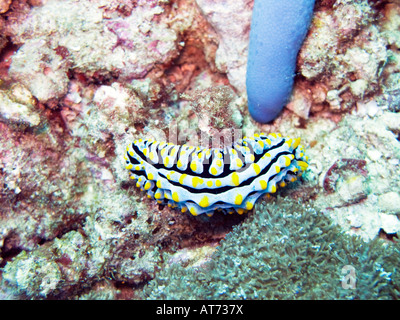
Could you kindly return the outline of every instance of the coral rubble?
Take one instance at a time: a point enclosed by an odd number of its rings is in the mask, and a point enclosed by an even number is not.
[[[208,0],[83,0],[0,0],[0,299],[118,299],[169,298],[261,299],[272,298],[398,299],[400,295],[398,267],[400,222],[400,179],[398,173],[400,161],[400,30],[400,2],[356,0],[316,1],[313,22],[297,60],[297,74],[291,99],[280,116],[272,124],[262,125],[252,121],[247,110],[245,75],[252,0],[215,2]],[[128,144],[137,139],[154,139],[207,147],[213,137],[232,137],[235,132],[248,136],[260,132],[280,132],[285,136],[300,136],[310,159],[309,168],[294,185],[278,191],[272,199],[263,199],[249,214],[193,217],[145,198],[128,177],[122,160]],[[356,289],[344,289],[342,269],[356,269]]]

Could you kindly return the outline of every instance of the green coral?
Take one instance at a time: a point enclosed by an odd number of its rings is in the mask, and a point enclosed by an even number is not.
[[[206,269],[185,268],[175,263],[161,272],[144,288],[143,296],[150,299],[368,299],[383,299],[400,298],[400,277],[397,269],[400,264],[399,243],[388,243],[381,239],[377,239],[369,243],[364,242],[361,238],[345,234],[325,216],[314,209],[312,205],[284,198],[279,198],[271,203],[262,203],[257,206],[255,213],[240,226],[236,226],[221,244]],[[341,269],[347,265],[354,266],[356,273],[356,289],[345,289],[341,286],[344,275]]]

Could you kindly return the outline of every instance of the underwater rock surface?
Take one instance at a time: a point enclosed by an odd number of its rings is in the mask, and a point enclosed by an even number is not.
[[[213,1],[201,0],[29,1],[0,1],[0,298],[5,299],[132,299],[157,298],[272,299],[276,298],[349,299],[398,299],[400,295],[399,265],[400,199],[400,128],[400,3],[396,1],[341,0],[316,2],[312,24],[298,57],[293,92],[290,101],[278,118],[266,126],[253,122],[247,110],[245,75],[252,0],[224,2],[223,6]],[[129,179],[123,159],[128,144],[140,138],[206,147],[218,136],[222,145],[236,133],[249,136],[260,132],[280,132],[283,136],[300,137],[309,157],[309,168],[297,182],[261,199],[252,211],[244,215],[215,213],[212,217],[195,217],[156,203],[134,188],[135,181]],[[356,289],[343,289],[341,281],[345,265],[354,267],[358,273]],[[226,16],[235,18],[226,24]]]

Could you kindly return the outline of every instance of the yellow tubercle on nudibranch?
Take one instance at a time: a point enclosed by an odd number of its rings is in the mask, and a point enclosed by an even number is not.
[[[262,195],[275,193],[277,189],[297,180],[308,167],[308,158],[305,154],[304,148],[300,143],[300,138],[293,139],[274,133],[269,134],[261,133],[250,137],[245,137],[235,142],[231,147],[210,149],[206,148],[184,146],[176,146],[170,143],[160,142],[152,140],[136,140],[129,146],[124,156],[126,169],[130,171],[130,178],[136,180],[136,185],[147,192],[148,196],[155,199],[159,203],[164,203],[173,208],[179,208],[183,213],[188,211],[193,215],[205,214],[212,215],[215,209],[219,209],[228,213],[235,211],[240,214],[252,210],[257,199]]]

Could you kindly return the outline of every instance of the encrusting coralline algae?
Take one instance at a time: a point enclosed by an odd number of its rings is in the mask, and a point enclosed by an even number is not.
[[[291,100],[279,118],[267,125],[257,124],[249,117],[244,85],[248,36],[253,1],[247,0],[235,1],[221,6],[210,0],[92,1],[0,0],[0,243],[0,297],[8,299],[115,299],[172,298],[257,299],[276,298],[355,299],[399,299],[398,250],[400,181],[398,175],[400,159],[399,126],[399,50],[400,3],[396,1],[374,1],[358,0],[316,1],[312,25],[298,57],[294,91]],[[234,128],[248,137],[261,132],[280,132],[283,136],[300,137],[309,157],[309,167],[299,181],[258,202],[250,213],[193,217],[148,199],[130,181],[123,162],[126,146],[139,139],[160,140],[174,136],[174,144],[192,143],[199,147],[201,136],[209,138],[223,132],[231,134]],[[353,266],[357,272],[357,289],[343,289],[343,266]],[[232,23],[226,24],[226,16],[232,17]]]

